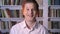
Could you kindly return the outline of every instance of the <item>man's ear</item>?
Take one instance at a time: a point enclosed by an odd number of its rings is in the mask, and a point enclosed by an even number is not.
[[[21,12],[22,10],[22,14],[24,18],[24,10],[22,8]]]
[[[37,11],[36,14],[37,18],[39,15],[39,11]]]
[[[25,13],[23,12],[25,12],[23,8],[22,10],[22,14],[25,15]]]

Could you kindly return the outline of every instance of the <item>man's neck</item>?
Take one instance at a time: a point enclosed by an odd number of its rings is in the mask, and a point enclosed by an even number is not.
[[[30,29],[34,26],[32,25],[35,25],[36,22],[34,21],[28,21],[26,20],[25,22],[27,27]]]

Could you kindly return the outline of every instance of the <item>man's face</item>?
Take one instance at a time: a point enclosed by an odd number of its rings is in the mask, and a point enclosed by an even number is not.
[[[29,20],[33,20],[36,16],[36,12],[37,12],[35,7],[33,3],[26,3],[24,7],[23,14],[25,17],[25,19]]]

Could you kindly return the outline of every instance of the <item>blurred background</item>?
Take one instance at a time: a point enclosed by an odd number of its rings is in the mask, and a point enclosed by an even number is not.
[[[38,2],[39,6],[39,12],[37,17],[36,18],[38,22],[45,26],[48,30],[50,34],[60,34],[60,0],[35,0]],[[22,10],[21,5],[23,0],[0,0],[0,34],[9,34],[11,27],[16,24],[21,22],[24,18],[23,13],[22,15],[22,11],[21,8]]]

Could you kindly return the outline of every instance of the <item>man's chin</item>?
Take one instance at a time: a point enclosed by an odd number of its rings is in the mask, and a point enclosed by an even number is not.
[[[35,19],[33,18],[29,18],[30,21],[33,21]]]

